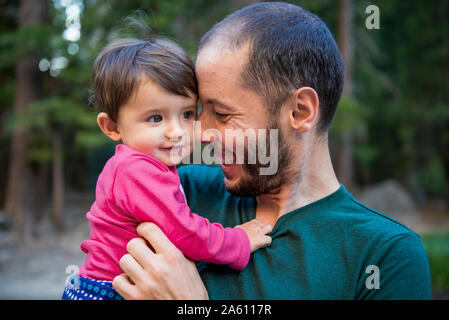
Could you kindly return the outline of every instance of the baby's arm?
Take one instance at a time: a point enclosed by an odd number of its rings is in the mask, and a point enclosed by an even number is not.
[[[134,157],[128,160],[118,168],[113,190],[116,204],[125,212],[129,214],[139,222],[149,221],[156,223],[173,243],[189,258],[218,264],[226,264],[235,269],[241,270],[247,265],[251,251],[258,247],[262,246],[261,241],[254,235],[258,233],[254,223],[241,228],[224,228],[221,224],[208,222],[209,220],[191,212],[179,190],[179,180],[175,174],[163,168],[157,163],[152,163],[151,159]]]

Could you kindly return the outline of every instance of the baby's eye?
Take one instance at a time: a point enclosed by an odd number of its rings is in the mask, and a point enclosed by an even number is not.
[[[183,118],[186,119],[190,119],[193,115],[194,114],[193,111],[187,111],[183,113]]]
[[[162,116],[158,115],[154,115],[150,117],[149,117],[147,121],[155,123],[161,122],[162,120]]]

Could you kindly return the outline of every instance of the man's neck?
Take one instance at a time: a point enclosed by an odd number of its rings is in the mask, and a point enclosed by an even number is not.
[[[337,179],[332,165],[327,142],[323,142],[314,146],[313,151],[307,158],[302,160],[302,170],[300,179],[288,185],[283,185],[280,188],[269,193],[263,194],[257,197],[257,205],[256,218],[273,226],[280,217],[285,214],[328,196],[339,189],[340,185]]]

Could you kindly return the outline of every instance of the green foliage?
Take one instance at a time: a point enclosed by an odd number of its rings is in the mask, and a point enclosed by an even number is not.
[[[353,97],[341,99],[331,130],[331,136],[350,129],[353,134],[356,175],[359,184],[369,184],[389,178],[398,179],[413,190],[432,196],[449,196],[449,90],[448,52],[449,34],[449,7],[445,0],[408,2],[381,0],[354,0],[354,22]],[[138,36],[140,32],[127,25],[127,16],[140,17],[149,25],[152,34],[166,36],[177,40],[194,59],[199,39],[217,21],[250,1],[202,0],[144,1],[140,0],[120,1],[83,0],[83,9],[81,13],[81,37],[77,42],[80,51],[69,55],[67,49],[71,42],[64,39],[62,35],[67,26],[65,8],[58,6],[62,1],[48,1],[47,20],[40,25],[20,29],[16,27],[19,2],[7,1],[9,10],[0,11],[0,83],[0,107],[2,126],[2,143],[10,134],[13,126],[26,126],[32,129],[32,144],[30,148],[30,158],[39,163],[51,161],[53,133],[63,135],[65,156],[72,162],[86,163],[86,152],[93,159],[104,159],[95,155],[110,147],[110,142],[101,132],[95,123],[96,111],[88,103],[90,92],[92,67],[95,57],[108,42],[124,36]],[[14,69],[18,55],[32,52],[40,58],[66,57],[68,65],[54,78],[46,70],[42,75],[42,99],[31,105],[27,113],[18,118],[12,115],[14,95]],[[337,33],[338,10],[337,1],[327,0],[291,1],[315,13],[326,22],[335,37]],[[380,7],[381,30],[367,30],[365,26],[365,8],[372,3]]]
[[[410,176],[409,184],[417,188],[421,187],[428,191],[431,195],[436,195],[444,193],[447,187],[446,176],[446,171],[443,164],[442,160],[435,154],[433,154],[428,157],[428,159],[414,174]]]
[[[350,129],[354,134],[354,155],[357,179],[363,184],[372,183],[389,178],[394,178],[400,180],[417,193],[423,193],[429,196],[438,196],[449,197],[449,115],[449,69],[443,67],[449,62],[449,52],[445,44],[449,43],[448,22],[449,7],[446,1],[417,1],[410,5],[405,2],[377,1],[354,1],[354,55],[353,66],[354,100],[358,102],[358,106],[350,101],[342,100],[338,108],[332,130],[336,133]],[[334,35],[336,34],[336,4],[328,1],[318,1],[312,4],[305,0],[301,5],[313,7],[318,14],[330,27]],[[367,30],[364,25],[366,16],[364,8],[372,3],[380,7],[381,25],[380,30]]]
[[[422,241],[425,249],[428,255],[430,265],[430,269],[432,282],[432,286],[440,289],[441,290],[449,290],[449,233],[433,233],[421,235]]]
[[[88,152],[93,150],[110,142],[108,139],[104,134],[99,131],[95,134],[90,131],[86,130],[81,130],[77,132],[77,134],[75,140],[76,145],[80,148]]]
[[[343,96],[340,101],[333,122],[331,129],[333,133],[341,133],[348,130],[355,131],[359,131],[363,130],[364,126],[365,119],[367,115],[367,109],[362,108],[355,100],[350,98],[346,96]]]

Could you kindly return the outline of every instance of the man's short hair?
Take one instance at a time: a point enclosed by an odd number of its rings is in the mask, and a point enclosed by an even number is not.
[[[320,134],[328,131],[334,115],[342,92],[344,77],[344,68],[343,61],[335,41],[324,22],[317,16],[296,5],[281,2],[257,3],[243,8],[227,16],[204,35],[200,43],[198,52],[209,45],[220,45],[228,49],[237,50],[249,44],[249,57],[241,75],[242,85],[262,95],[268,106],[268,112],[272,114],[279,112],[280,107],[296,89],[307,86],[312,88],[317,92],[320,104],[319,109],[319,120],[317,129]]]
[[[114,41],[104,48],[95,61],[93,71],[93,85],[95,102],[100,112],[106,112],[113,121],[117,121],[119,108],[128,101],[133,92],[142,80],[142,76],[147,77],[171,93],[187,97],[197,94],[197,81],[195,76],[193,63],[184,50],[173,41],[162,38],[147,40],[132,38],[127,38]]]

